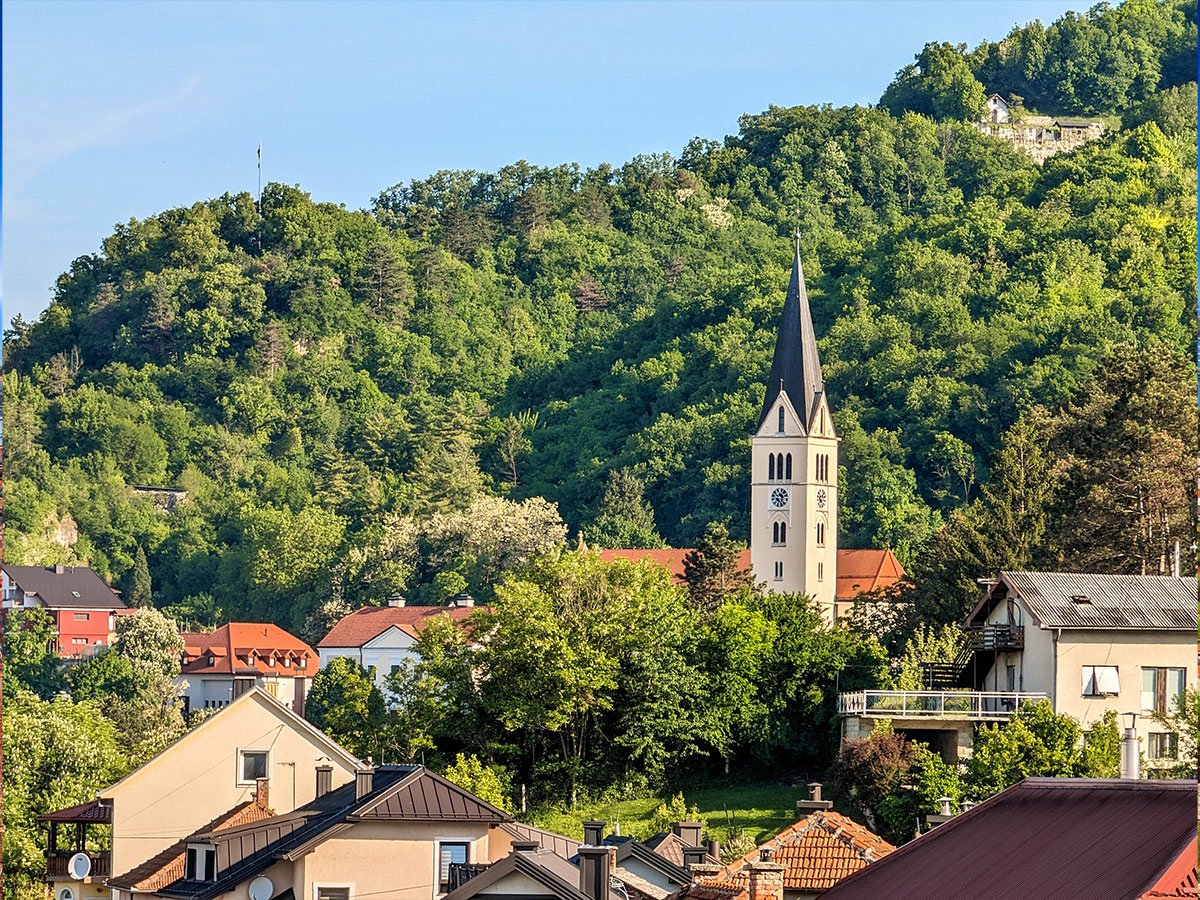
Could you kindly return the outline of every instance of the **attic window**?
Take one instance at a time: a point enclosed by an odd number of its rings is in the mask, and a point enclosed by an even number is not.
[[[215,665],[215,657],[211,655],[209,656],[208,657],[208,665],[211,666]]]
[[[1073,595],[1071,598],[1072,602],[1078,605],[1092,605],[1091,599],[1084,595]]]

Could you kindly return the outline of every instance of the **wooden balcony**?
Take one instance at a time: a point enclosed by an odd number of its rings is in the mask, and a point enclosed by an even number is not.
[[[1022,704],[1049,699],[1042,693],[967,691],[899,691],[869,690],[839,694],[838,709],[840,715],[875,718],[958,719],[989,721],[1007,720]]]
[[[47,863],[46,880],[56,880],[73,879],[68,870],[68,861],[77,853],[82,851],[74,850],[46,851]],[[88,879],[107,877],[111,875],[111,851],[85,851],[92,863]]]
[[[1024,626],[1003,624],[993,624],[970,628],[968,632],[971,650],[977,651],[1021,650],[1024,646]]]

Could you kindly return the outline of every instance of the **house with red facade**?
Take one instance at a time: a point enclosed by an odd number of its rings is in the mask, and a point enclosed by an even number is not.
[[[52,615],[56,629],[55,649],[63,659],[85,659],[111,644],[116,616],[127,613],[129,609],[117,592],[90,568],[59,565],[50,567],[3,565],[0,569],[0,608],[6,616],[9,611],[44,608]]]

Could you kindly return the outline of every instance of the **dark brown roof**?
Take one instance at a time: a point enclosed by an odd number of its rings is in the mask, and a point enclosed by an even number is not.
[[[119,597],[92,569],[84,567],[65,567],[61,573],[57,573],[54,567],[6,565],[2,567],[4,572],[23,592],[36,594],[41,604],[50,609],[64,608],[71,609],[126,609],[127,605]]]
[[[36,821],[74,823],[74,822],[97,823],[111,823],[112,804],[102,804],[98,798],[87,802],[63,809],[46,813],[38,816]]]
[[[729,864],[722,875],[729,880],[745,883],[749,864],[757,860],[764,846],[773,849],[772,861],[784,866],[783,883],[785,890],[810,892],[826,890],[838,881],[894,851],[895,847],[865,827],[842,815],[831,811],[815,811],[801,819],[738,860]]]
[[[532,879],[547,889],[548,894],[563,900],[589,900],[579,887],[579,870],[567,860],[548,850],[539,849],[534,851],[514,851],[508,856],[492,864],[484,871],[445,896],[442,900],[465,900],[477,896],[505,896],[492,894],[485,890],[511,874],[517,873]]]
[[[502,823],[499,827],[516,839],[526,841],[536,841],[541,849],[548,849],[567,860],[577,854],[581,841],[515,821]]]
[[[159,890],[163,896],[206,900],[220,895],[248,880],[279,859],[299,859],[325,841],[361,821],[472,821],[498,824],[512,821],[511,816],[422,766],[379,766],[374,772],[371,792],[357,800],[354,780],[291,812],[242,827],[222,829],[194,835],[195,840],[215,844],[220,875],[215,882],[189,882],[184,879]]]
[[[684,865],[684,851],[691,848],[679,835],[672,831],[658,833],[647,838],[641,842],[646,848],[652,851],[658,856],[673,864],[681,869]],[[709,856],[707,861],[719,864],[719,860]],[[627,846],[631,847],[637,842],[629,842]],[[618,861],[624,858],[618,855]]]
[[[1026,779],[832,886],[822,900],[946,900],[1136,900],[1155,890],[1170,889],[1163,876],[1179,870],[1178,880],[1196,871],[1196,782],[1069,779]]]

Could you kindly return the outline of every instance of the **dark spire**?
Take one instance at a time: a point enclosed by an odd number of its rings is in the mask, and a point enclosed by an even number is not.
[[[818,396],[825,391],[800,256],[800,234],[797,228],[794,264],[781,319],[762,412],[759,423],[760,429],[781,389],[785,391],[807,430]]]

